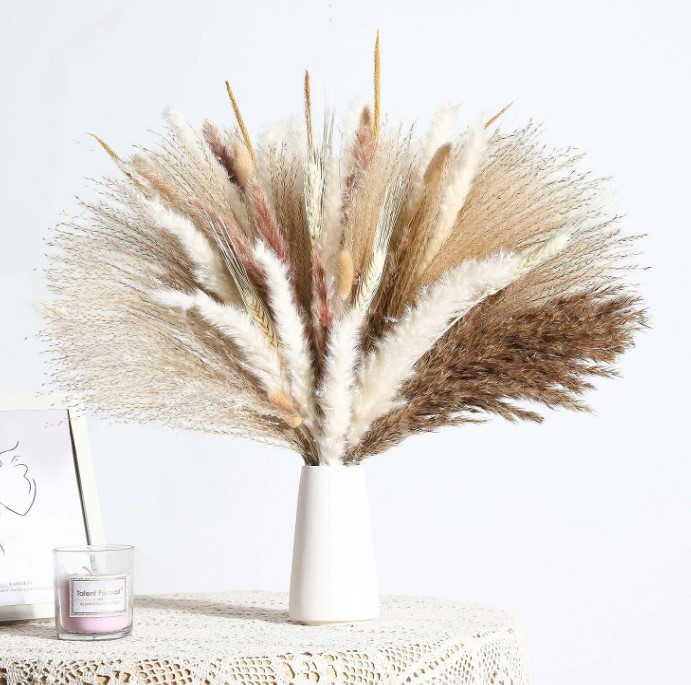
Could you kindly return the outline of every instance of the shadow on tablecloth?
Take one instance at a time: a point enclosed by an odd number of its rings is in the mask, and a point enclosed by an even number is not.
[[[280,624],[296,624],[289,617],[287,611],[278,609],[258,606],[243,605],[185,597],[155,596],[138,596],[135,600],[135,613],[137,608],[170,610],[181,613],[187,613],[199,615],[224,617],[245,620],[254,620]]]

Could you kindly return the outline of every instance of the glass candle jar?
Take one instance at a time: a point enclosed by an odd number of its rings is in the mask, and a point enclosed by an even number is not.
[[[128,545],[91,545],[56,548],[53,552],[55,579],[55,618],[58,638],[69,640],[104,640],[120,638],[129,635],[132,629],[133,587],[133,570],[134,548]]]

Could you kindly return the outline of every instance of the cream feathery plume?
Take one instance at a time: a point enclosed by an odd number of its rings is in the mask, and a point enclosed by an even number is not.
[[[324,255],[320,245],[324,231],[324,219],[327,170],[337,177],[338,173],[333,164],[332,154],[334,119],[333,113],[325,115],[321,146],[318,150],[314,145],[311,130],[311,115],[306,113],[308,131],[305,167],[304,195],[305,205],[305,212],[312,254],[318,254],[322,259]],[[340,187],[339,183],[330,183],[331,196],[328,201],[333,203],[335,191],[333,186]],[[308,98],[305,106],[308,113],[310,109]],[[334,213],[334,207],[330,206],[329,211]],[[308,91],[305,97],[309,98]]]
[[[282,352],[290,381],[292,396],[297,403],[305,424],[313,433],[317,422],[317,415],[313,393],[314,387],[314,367],[306,330],[303,318],[300,314],[293,296],[293,291],[286,266],[263,242],[257,241],[253,252],[265,275],[269,302]]]
[[[376,347],[367,354],[358,374],[358,387],[352,423],[348,437],[349,446],[355,447],[374,421],[395,408],[398,394],[404,383],[414,374],[415,366],[420,358],[448,329],[450,325],[488,295],[508,285],[516,276],[522,256],[509,253],[500,253],[481,261],[469,260],[449,271],[437,282],[422,292],[416,303],[390,331],[382,337]]]
[[[341,197],[342,191],[341,178],[336,160],[331,159],[325,159],[324,171],[325,175],[325,180],[322,211],[322,228],[317,246],[324,267],[327,292],[332,308],[335,308],[340,300],[337,296],[336,290],[338,267],[337,261],[340,249],[343,232],[343,225],[341,219]]]
[[[202,143],[202,139],[186,119],[182,113],[173,107],[168,107],[164,112],[164,118],[174,136],[177,142],[188,155],[197,162],[204,161]]]
[[[209,324],[234,342],[242,353],[237,362],[249,373],[256,377],[266,394],[274,398],[285,397],[287,391],[283,369],[277,348],[268,342],[264,333],[247,312],[235,306],[218,302],[201,290],[191,293],[168,289],[152,291],[152,298],[160,304],[185,311],[194,310]],[[277,406],[280,402],[273,401]]]
[[[420,167],[423,171],[432,158],[438,148],[448,142],[453,135],[454,128],[458,119],[459,105],[447,105],[436,112],[431,121],[422,148],[419,158]]]
[[[192,263],[194,270],[194,277],[200,286],[206,288],[222,300],[228,302],[237,302],[237,290],[229,279],[229,275],[222,257],[203,233],[187,217],[163,205],[159,200],[142,198],[141,209],[152,223],[175,237],[181,244],[185,253]]]
[[[471,259],[449,270],[436,282],[422,292],[415,305],[389,332],[382,337],[374,349],[367,354],[358,374],[357,399],[348,441],[350,447],[355,447],[374,421],[397,407],[397,396],[404,383],[414,375],[417,362],[449,329],[472,308],[487,297],[503,289],[519,278],[561,253],[571,243],[576,231],[568,227],[557,232],[541,245],[525,254],[501,252],[479,261]]]
[[[423,180],[426,169],[441,146],[445,145],[451,139],[458,116],[459,105],[449,105],[437,111],[431,121],[426,135],[421,144],[420,149],[416,157],[416,163],[412,171],[409,192],[406,207],[406,215],[412,214],[417,206],[424,186]]]
[[[221,208],[225,202],[229,211],[245,232],[248,228],[245,212],[236,189],[224,164],[220,161],[205,134],[196,130],[186,119],[183,114],[174,108],[170,107],[164,111],[164,118],[178,146],[187,155],[197,168],[199,175],[205,178],[213,177],[215,183],[209,185],[210,198],[214,198]]]
[[[364,268],[354,301],[354,307],[364,312],[368,309],[377,291],[383,274],[388,252],[388,248],[392,233],[398,219],[401,209],[406,185],[403,179],[399,179],[389,185],[386,190],[377,221],[371,255]]]
[[[471,129],[466,136],[459,153],[458,165],[453,169],[440,207],[435,226],[417,270],[417,274],[422,274],[442,248],[452,231],[458,215],[464,205],[480,166],[486,143],[486,136],[484,126],[480,125]]]
[[[353,387],[355,380],[355,369],[359,351],[360,335],[364,317],[360,310],[352,309],[333,323],[329,335],[322,379],[319,390],[318,397],[322,415],[321,430],[318,440],[321,462],[332,466],[341,463],[345,454],[346,438],[350,425],[353,406]]]
[[[314,150],[309,150],[305,164],[305,212],[311,248],[313,256],[316,252],[322,229],[322,217],[324,186],[324,180],[323,168],[321,160]]]
[[[317,359],[321,359],[325,341],[332,319],[332,313],[328,294],[326,273],[319,248],[320,240],[323,230],[323,219],[325,180],[324,169],[325,161],[331,159],[331,152],[333,128],[333,116],[325,118],[321,148],[318,152],[314,146],[311,134],[311,120],[309,96],[309,80],[306,80],[306,117],[309,129],[308,136],[304,197],[306,222],[309,236],[312,269],[311,276],[312,291],[311,307],[314,324],[314,340],[317,353]]]

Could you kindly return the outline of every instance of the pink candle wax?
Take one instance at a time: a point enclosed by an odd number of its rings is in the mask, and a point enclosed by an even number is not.
[[[79,634],[100,634],[117,633],[128,628],[131,622],[131,614],[129,610],[129,583],[126,576],[110,576],[89,575],[85,576],[69,576],[59,580],[59,591],[60,621],[65,632]]]

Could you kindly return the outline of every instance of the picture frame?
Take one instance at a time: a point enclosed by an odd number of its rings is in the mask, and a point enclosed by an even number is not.
[[[104,540],[102,520],[85,419],[77,414],[61,396],[0,395],[0,623],[50,617],[54,615],[52,553],[53,547],[76,544],[102,544]]]

